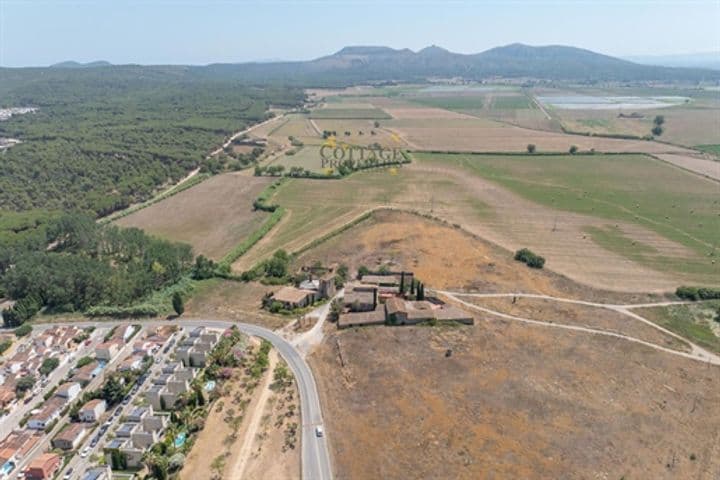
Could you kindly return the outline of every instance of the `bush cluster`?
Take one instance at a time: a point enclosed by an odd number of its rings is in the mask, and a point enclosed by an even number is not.
[[[545,262],[545,258],[534,253],[526,248],[518,250],[515,254],[514,259],[520,261],[524,263],[531,268],[535,268],[539,269],[543,268]]]
[[[693,287],[689,286],[681,286],[676,289],[676,295],[683,299],[694,301],[720,299],[720,289],[716,288]]]

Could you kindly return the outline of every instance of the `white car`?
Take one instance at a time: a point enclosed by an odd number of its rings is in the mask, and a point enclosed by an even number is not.
[[[90,447],[88,447],[86,446],[82,451],[80,455],[82,459],[83,458],[86,458],[88,455],[90,451]]]
[[[323,437],[324,435],[324,431],[322,426],[316,426],[315,431],[316,437]]]

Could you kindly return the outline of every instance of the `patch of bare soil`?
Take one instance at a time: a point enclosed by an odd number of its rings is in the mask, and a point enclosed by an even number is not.
[[[265,294],[277,290],[280,286],[267,286],[257,282],[240,282],[218,279],[201,281],[192,293],[192,297],[186,303],[184,317],[189,318],[206,318],[236,321],[260,325],[274,330],[287,324],[292,319],[278,315],[273,315],[262,308],[262,299]]]
[[[621,340],[575,332],[554,330],[498,320],[469,327],[376,327],[332,332],[310,359],[319,387],[337,479],[383,478],[526,479],[568,478],[579,479],[687,479],[714,480],[720,470],[717,442],[720,437],[720,369]],[[340,365],[338,347],[346,364]]]
[[[547,299],[528,298],[518,297],[487,297],[483,298],[466,296],[462,300],[488,309],[507,314],[534,320],[592,328],[626,335],[658,345],[682,351],[689,351],[689,347],[686,343],[659,330],[621,313],[604,308],[568,303]]]
[[[196,254],[203,254],[214,259],[220,258],[261,225],[267,214],[263,212],[253,210],[252,205],[254,200],[272,179],[234,173],[228,173],[213,177],[171,197],[134,213],[117,221],[117,224],[126,227],[137,227],[158,236],[191,244]]]

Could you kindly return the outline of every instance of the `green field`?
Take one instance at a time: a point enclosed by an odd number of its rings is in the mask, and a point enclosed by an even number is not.
[[[293,167],[301,167],[307,170],[318,173],[328,173],[323,168],[320,153],[320,147],[316,146],[304,146],[297,151],[294,155],[281,155],[272,162],[273,165],[281,165],[285,166],[286,171],[291,169]]]
[[[310,118],[315,119],[368,119],[373,120],[390,119],[392,117],[382,110],[378,108],[324,108],[313,110],[310,114]]]
[[[680,305],[639,309],[637,313],[646,318],[686,338],[691,341],[716,353],[720,353],[720,338],[717,334],[720,330],[720,323],[715,319],[719,316],[720,301],[711,301],[694,304]]]
[[[531,109],[534,105],[530,101],[528,97],[524,95],[514,95],[510,96],[497,96],[493,98],[492,104],[492,108],[502,110],[507,109],[511,110],[520,109]]]
[[[719,240],[720,225],[718,189],[716,183],[682,171],[643,155],[565,155],[545,156],[515,155],[415,154],[418,161],[455,165],[502,185],[528,199],[546,206],[612,220],[618,220],[641,225],[694,250],[697,254],[697,260],[688,262],[668,259],[636,244],[631,248],[632,243],[619,232],[609,231],[595,231],[589,232],[597,243],[608,249],[661,270],[679,271],[699,274],[708,279],[720,279],[720,269],[708,256],[713,254]]]
[[[458,96],[434,96],[416,97],[412,98],[412,101],[419,104],[431,107],[439,108],[456,111],[476,110],[483,108],[484,102],[484,96],[456,95]]]
[[[717,145],[699,145],[694,148],[696,148],[702,151],[715,155],[716,157],[720,157],[720,144],[715,144]]]

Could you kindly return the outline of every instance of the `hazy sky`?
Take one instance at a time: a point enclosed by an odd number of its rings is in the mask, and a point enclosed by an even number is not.
[[[517,42],[534,45],[563,44],[581,47],[612,55],[643,55],[720,51],[720,0],[684,1],[643,0],[607,1],[588,0],[574,1],[523,0],[509,1],[333,1],[141,0],[0,0],[0,66],[46,65],[70,59],[84,62],[100,59],[116,63],[167,64],[200,64],[275,59],[309,59],[331,53],[347,45],[385,45],[416,50],[434,43],[456,52],[474,53],[496,46]]]

